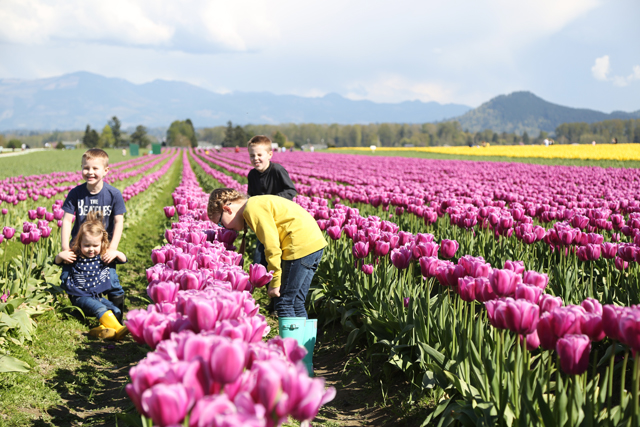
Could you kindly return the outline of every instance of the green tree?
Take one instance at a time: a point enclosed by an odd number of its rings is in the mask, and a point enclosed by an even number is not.
[[[188,117],[185,121],[185,122],[190,129],[190,133],[189,137],[191,144],[192,148],[197,148],[198,144],[196,132],[194,127],[193,124],[189,118]]]
[[[234,146],[242,147],[246,147],[248,141],[246,140],[248,139],[246,134],[244,130],[241,126],[237,125],[234,129],[233,136],[234,142]]]
[[[529,144],[530,140],[528,133],[525,131],[522,136],[522,142],[525,144]]]
[[[167,132],[167,143],[169,146],[192,147],[195,140],[197,147],[197,140],[195,136],[193,126],[186,121],[175,120],[177,121],[172,122]]]
[[[351,146],[359,147],[362,146],[362,129],[360,125],[356,124],[351,127],[349,138],[350,140],[349,142]]]
[[[284,147],[287,141],[287,138],[283,133],[278,130],[273,137],[273,142],[277,143],[279,147]]]
[[[20,148],[22,143],[20,140],[16,139],[11,139],[7,144],[7,148],[11,148],[13,152],[16,148]]]
[[[82,141],[86,148],[94,148],[98,146],[100,141],[100,137],[98,133],[93,129],[91,129],[90,125],[87,125]]]
[[[102,131],[100,138],[100,144],[99,142],[100,147],[106,148],[115,147],[116,145],[115,138],[112,131],[111,127],[107,124],[108,125],[105,125]]]
[[[117,116],[113,116],[112,118],[113,119],[108,122],[108,126],[110,127],[114,140],[114,142],[113,146],[117,147],[121,145],[122,144],[121,123]]]
[[[65,147],[62,141],[58,141],[55,147],[55,148],[59,150],[63,150]]]
[[[382,147],[383,146],[391,146],[393,142],[393,132],[389,124],[383,122],[378,128],[378,136]]]
[[[235,135],[232,123],[233,122],[229,121],[228,120],[227,125],[225,132],[225,136],[223,142],[222,141],[222,146],[226,147],[230,147],[234,146],[235,139]]]
[[[131,142],[139,145],[140,147],[145,148],[148,146],[151,141],[147,134],[147,128],[142,125],[137,125],[135,132],[131,134]]]

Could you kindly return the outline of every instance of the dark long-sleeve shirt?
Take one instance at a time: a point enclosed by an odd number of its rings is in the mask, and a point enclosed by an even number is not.
[[[248,175],[248,189],[247,191],[249,196],[266,195],[276,195],[291,200],[298,194],[294,184],[290,178],[288,172],[279,164],[271,162],[269,166],[262,174],[255,169],[251,170]]]

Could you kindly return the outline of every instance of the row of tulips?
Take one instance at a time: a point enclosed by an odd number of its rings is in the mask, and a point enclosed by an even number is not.
[[[299,204],[306,205],[333,241],[325,267],[325,277],[329,283],[350,283],[353,290],[329,285],[315,293],[315,300],[324,299],[325,306],[333,306],[343,324],[352,329],[349,339],[351,343],[364,331],[369,329],[373,345],[377,342],[389,346],[390,362],[404,369],[417,359],[414,352],[399,358],[407,350],[407,333],[422,323],[428,332],[432,323],[397,311],[399,307],[437,319],[444,312],[462,321],[449,324],[456,333],[446,336],[452,342],[464,343],[465,350],[436,351],[447,340],[435,339],[427,332],[422,339],[409,340],[413,349],[418,349],[426,383],[441,373],[440,385],[452,384],[451,376],[467,384],[474,384],[469,365],[457,372],[449,365],[461,354],[486,353],[480,344],[469,346],[474,340],[490,342],[489,348],[502,357],[493,356],[491,369],[487,369],[483,396],[474,395],[463,387],[457,391],[467,400],[476,400],[474,413],[494,419],[490,410],[485,413],[476,407],[480,399],[491,402],[508,423],[515,417],[535,424],[539,422],[574,425],[588,417],[603,425],[637,422],[637,368],[633,370],[634,384],[628,391],[623,380],[618,397],[621,406],[612,406],[614,371],[626,372],[628,353],[636,339],[634,309],[608,305],[603,308],[597,300],[589,297],[580,304],[563,307],[562,298],[542,293],[549,280],[548,276],[532,271],[524,271],[524,262],[506,262],[504,270],[494,270],[481,258],[461,257],[457,264],[439,260],[434,255],[452,258],[459,246],[454,240],[442,239],[438,246],[430,235],[398,232],[398,226],[375,217],[361,218],[357,212],[339,204],[330,209],[326,200],[299,198]],[[609,259],[615,258],[619,270],[626,268],[625,260],[634,261],[637,242],[617,245],[590,231],[588,222],[612,214],[595,208],[567,218],[572,223],[558,222],[548,231],[532,225],[533,217],[527,221],[516,202],[512,202],[510,223],[490,210],[474,207],[488,225],[496,228],[496,235],[509,237],[514,215],[520,220],[515,229],[521,236],[539,230],[544,232],[535,235],[535,241],[543,241],[552,249],[583,262],[599,260],[598,248]],[[419,262],[421,274],[460,294],[460,299],[447,306],[439,298],[432,299],[433,282],[427,282],[429,291],[419,290],[412,278],[412,258]],[[610,362],[605,375],[594,374],[576,379],[570,376],[584,373],[588,366],[592,340],[596,344],[606,338],[610,345],[601,363]],[[622,235],[634,237],[635,205],[631,203],[625,226],[621,214],[614,214],[611,228],[618,230],[628,227]],[[492,329],[484,339],[479,339],[486,318],[499,329],[510,330],[514,338],[520,336],[523,348],[503,333],[495,334]],[[342,258],[360,259],[361,276],[339,259],[336,250],[351,254]],[[467,405],[452,405],[453,399],[446,399],[441,411],[455,407],[453,417],[462,420]],[[450,214],[451,225],[459,226],[460,214],[445,205],[437,215]],[[559,365],[569,377],[563,377],[555,368],[551,354],[547,350],[557,350]],[[614,367],[615,355],[625,349],[614,341],[628,345],[625,360]],[[377,289],[388,286],[391,290],[391,304],[379,303],[384,297]],[[486,302],[488,310],[482,315],[475,304],[464,304],[460,301]],[[396,336],[378,324],[385,322],[396,327]],[[350,247],[341,243],[343,233],[354,242]],[[504,398],[510,384],[516,398]],[[480,358],[474,360],[482,372],[485,364]],[[496,208],[505,209],[505,202],[499,199]],[[613,319],[611,313],[626,313]],[[224,161],[216,165],[224,168]],[[608,317],[603,322],[603,311]]]
[[[518,418],[523,425],[577,425],[586,417],[599,426],[638,421],[638,369],[634,366],[632,387],[621,386],[618,407],[612,404],[614,373],[625,376],[629,350],[636,351],[640,333],[637,309],[601,304],[591,297],[578,305],[563,306],[562,298],[543,293],[549,282],[548,275],[525,269],[523,261],[506,261],[503,269],[495,269],[481,257],[461,256],[455,263],[437,257],[453,258],[458,248],[457,242],[444,239],[437,245],[430,234],[412,234],[399,231],[397,225],[376,217],[363,218],[355,209],[337,204],[331,213],[326,231],[332,242],[324,273],[329,282],[349,284],[333,289],[330,285],[316,293],[316,301],[323,299],[324,307],[331,306],[332,299],[350,310],[337,311],[344,325],[352,329],[350,340],[368,333],[369,345],[388,346],[389,362],[405,370],[418,360],[425,385],[433,387],[433,380],[444,389],[455,387],[460,395],[444,400],[435,414],[471,424],[511,423]],[[606,342],[610,343],[601,362],[610,364],[603,376],[594,373],[588,378],[585,372],[589,366],[592,342],[603,348]],[[313,214],[326,205],[326,200],[298,197],[298,202]],[[615,355],[626,348],[626,355],[621,366],[614,366]],[[340,262],[341,258],[352,258],[362,272]],[[555,350],[564,376],[558,372],[551,353],[545,350]],[[487,410],[471,409],[472,417],[466,411],[487,402]],[[433,330],[438,327],[455,331],[444,335]],[[489,330],[482,325],[487,321],[497,329]],[[478,303],[484,303],[487,312],[479,311]],[[594,369],[598,362],[597,353],[592,360]],[[495,330],[510,331],[510,336]],[[451,299],[449,291],[459,295]],[[387,293],[378,289],[388,287]]]
[[[574,195],[554,183],[551,190],[545,188],[546,199],[540,196],[542,189],[534,181],[520,177],[517,181],[523,190],[519,193],[516,185],[509,192],[492,190],[476,178],[472,180],[458,170],[449,170],[451,164],[460,166],[460,162],[436,162],[420,160],[423,166],[438,166],[437,171],[423,170],[426,175],[441,174],[442,169],[453,178],[466,177],[446,191],[439,185],[428,185],[435,188],[433,193],[425,192],[424,180],[411,171],[393,169],[385,171],[394,178],[382,183],[367,165],[353,164],[354,156],[347,156],[301,153],[278,154],[277,160],[293,170],[292,175],[301,193],[318,194],[336,201],[343,200],[353,206],[360,206],[364,212],[382,216],[386,207],[395,206],[395,216],[401,228],[417,232],[424,230],[459,242],[464,253],[476,253],[499,265],[507,259],[523,259],[534,269],[548,271],[552,279],[552,292],[575,304],[588,297],[596,297],[607,303],[629,304],[640,303],[640,245],[640,213],[635,212],[638,208],[637,194],[628,188],[625,198],[614,200],[622,192],[604,188],[600,183],[596,193],[584,192]],[[224,150],[221,154],[202,155],[206,160],[235,173],[245,164],[244,174],[249,169],[246,153],[234,153]],[[567,179],[572,170],[584,176],[584,169],[523,165],[506,165],[519,173],[544,172],[543,176],[557,176]],[[605,183],[612,182],[612,176],[634,181],[634,171],[586,168],[587,172]],[[495,164],[487,163],[478,166],[469,162],[461,162],[488,180],[487,184],[494,184],[497,176]],[[361,178],[355,178],[353,170],[364,169],[371,173],[378,188],[363,183]],[[330,206],[316,210],[316,219],[328,219]],[[350,185],[315,179],[308,175],[337,179]],[[319,159],[332,160],[320,168],[310,168],[310,164],[319,164]],[[332,170],[331,163],[344,166],[340,171]],[[395,164],[398,160],[381,159],[385,163]],[[397,177],[409,175],[405,181]],[[423,187],[416,187],[416,181]]]
[[[301,361],[306,352],[295,340],[276,337],[265,343],[262,339],[270,330],[249,291],[268,283],[272,276],[260,265],[251,265],[249,275],[241,269],[242,257],[233,251],[236,233],[219,228],[206,219],[207,195],[200,188],[184,151],[182,184],[173,193],[174,205],[164,208],[168,218],[178,214],[178,220],[165,233],[168,244],[152,252],[153,266],[147,270],[148,293],[154,302],[145,310],[133,310],[128,313],[126,324],[135,340],[150,346],[154,351],[130,371],[131,381],[126,390],[138,410],[150,424],[161,426],[187,425],[192,426],[277,426],[292,417],[306,424],[315,417],[321,405],[334,398],[335,388],[325,389],[323,380],[309,377]]]

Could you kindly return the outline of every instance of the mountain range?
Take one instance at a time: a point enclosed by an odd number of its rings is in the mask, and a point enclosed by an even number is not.
[[[630,113],[616,111],[610,114],[592,110],[566,107],[548,102],[529,92],[517,92],[496,97],[476,108],[458,104],[440,104],[436,102],[407,101],[399,103],[379,103],[363,100],[351,100],[334,93],[315,98],[290,95],[278,95],[266,92],[239,92],[219,94],[185,82],[157,80],[144,84],[135,84],[119,78],[110,78],[87,72],[78,72],[57,77],[32,80],[0,79],[0,131],[17,130],[83,130],[87,124],[100,130],[112,116],[119,116],[124,128],[142,124],[148,127],[167,127],[172,121],[190,118],[197,128],[227,124],[231,120],[234,124],[329,123],[347,124],[392,122],[399,123],[419,123],[458,120],[463,128],[472,131],[491,129],[497,132],[528,132],[533,135],[542,130],[552,133],[559,124],[567,122],[593,122],[610,119],[640,118],[640,110]]]
[[[236,92],[228,94],[220,94],[183,82],[160,80],[138,85],[119,78],[109,78],[86,72],[78,72],[58,77],[34,80],[0,79],[0,130],[32,129],[36,130],[73,129],[84,129],[87,124],[101,129],[112,116],[118,116],[124,127],[142,124],[148,127],[168,126],[172,121],[190,118],[196,127],[223,125],[229,120],[236,124],[321,123],[337,123],[341,124],[383,122],[397,122],[420,123],[437,121],[462,114],[470,110],[469,106],[433,102],[407,101],[399,103],[376,103],[364,100],[353,101],[336,94],[330,94],[317,98],[288,95],[277,95],[266,92]]]

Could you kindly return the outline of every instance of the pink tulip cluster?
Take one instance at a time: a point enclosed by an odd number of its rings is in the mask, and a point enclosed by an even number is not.
[[[249,342],[209,333],[196,334],[190,331],[184,331],[176,334],[159,344],[157,349],[130,371],[131,383],[125,388],[140,413],[152,419],[157,426],[168,426],[178,424],[189,414],[189,426],[200,427],[217,426],[278,426],[291,416],[300,421],[311,421],[322,405],[335,397],[335,388],[324,389],[324,380],[309,378],[301,361],[305,353],[295,340],[276,337],[268,342]]]
[[[144,176],[137,182],[126,187],[122,192],[123,198],[125,202],[129,200],[133,197],[148,189],[148,187],[162,176],[166,174],[173,164],[179,154],[177,151],[158,171]],[[147,165],[149,169],[166,160],[165,158],[161,157]]]
[[[263,266],[251,265],[249,275],[240,269],[241,258],[229,250],[236,237],[206,220],[206,194],[199,188],[185,151],[183,158],[183,181],[174,193],[175,211],[179,213],[179,219],[166,234],[168,244],[152,253],[153,266],[147,270],[148,294],[156,302],[144,310],[133,310],[128,313],[126,324],[135,340],[149,345],[154,351],[130,371],[131,381],[126,390],[139,412],[159,426],[175,426],[189,416],[189,426],[278,426],[291,416],[300,421],[309,421],[316,417],[319,407],[334,398],[335,388],[324,389],[324,380],[309,378],[305,367],[301,362],[307,351],[294,340],[277,337],[266,342],[261,340],[270,331],[265,319],[258,311],[259,307],[248,291],[267,284],[273,276]],[[169,210],[167,216],[172,217],[176,213]]]

